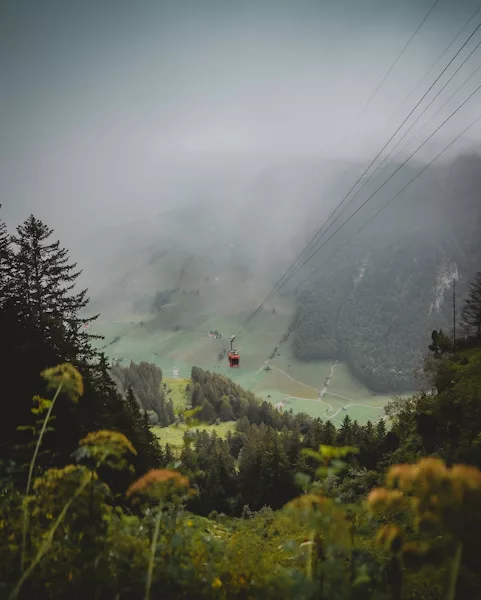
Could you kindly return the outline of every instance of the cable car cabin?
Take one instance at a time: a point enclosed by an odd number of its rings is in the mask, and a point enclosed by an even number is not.
[[[233,349],[228,352],[228,356],[229,364],[230,367],[239,367],[240,365],[240,359],[238,351]]]

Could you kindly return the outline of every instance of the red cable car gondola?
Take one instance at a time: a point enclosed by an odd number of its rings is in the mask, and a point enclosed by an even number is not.
[[[232,367],[239,367],[240,365],[240,357],[238,351],[232,347],[233,342],[235,338],[235,336],[231,336],[230,341],[230,349],[228,353],[229,366]]]

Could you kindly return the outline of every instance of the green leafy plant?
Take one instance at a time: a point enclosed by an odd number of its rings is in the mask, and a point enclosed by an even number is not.
[[[36,405],[32,410],[32,414],[39,415],[45,414],[31,461],[29,467],[25,496],[28,497],[31,487],[33,473],[37,457],[52,411],[61,391],[64,391],[71,401],[77,402],[79,396],[83,395],[83,384],[82,379],[78,371],[69,363],[65,363],[52,368],[47,369],[40,374],[47,382],[47,388],[56,390],[52,400],[45,399],[38,396],[33,397]],[[26,543],[29,521],[28,503],[24,502],[22,537],[21,562],[21,570],[23,571],[25,567],[26,551]]]
[[[127,491],[127,497],[137,501],[143,498],[157,503],[157,510],[149,560],[144,600],[149,600],[152,581],[155,557],[164,504],[169,503],[177,506],[196,492],[189,487],[189,480],[178,472],[165,469],[158,469],[152,470],[132,484]]]
[[[410,516],[411,525],[418,536],[417,541],[408,541],[406,532],[397,524],[390,522],[382,526],[378,533],[377,542],[397,556],[406,568],[418,569],[427,564],[441,565],[447,557],[451,557],[445,596],[446,600],[454,600],[456,595],[456,586],[461,564],[463,548],[473,543],[473,536],[477,536],[481,530],[481,471],[473,467],[458,464],[449,469],[441,459],[425,458],[414,464],[397,465],[390,468],[386,476],[387,488],[375,488],[368,497],[367,505],[372,514],[381,517],[401,512]]]
[[[136,454],[135,450],[124,434],[113,431],[100,431],[90,433],[80,441],[80,445],[96,462],[94,470],[81,466],[68,465],[62,469],[49,469],[44,476],[36,481],[34,486],[36,490],[46,486],[50,489],[55,486],[55,482],[67,480],[72,488],[72,493],[64,499],[63,505],[57,517],[44,535],[43,540],[30,564],[23,570],[20,578],[9,596],[9,600],[15,600],[25,582],[31,575],[33,571],[42,560],[51,548],[55,534],[64,520],[73,503],[77,500],[91,483],[98,478],[96,471],[102,464],[107,463],[118,468],[125,468],[126,464],[123,459],[124,454]],[[24,497],[24,506],[30,504],[29,497]],[[28,514],[27,508],[23,510]]]

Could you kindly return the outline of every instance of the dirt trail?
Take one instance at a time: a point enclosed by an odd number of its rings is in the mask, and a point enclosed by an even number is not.
[[[359,406],[381,410],[385,410],[384,409],[383,407],[378,407],[370,405],[367,405],[359,403],[352,403],[343,406],[337,410],[334,414],[329,416],[328,418],[331,419],[335,418],[342,410],[346,410],[351,407],[355,406]]]
[[[297,380],[281,369],[280,369],[276,367],[272,366],[271,369],[280,372],[286,376],[291,380],[296,383],[302,386],[306,387],[315,391],[318,392],[318,389],[313,387],[298,380]]]
[[[324,417],[328,420],[336,419],[337,415],[342,411],[354,406],[360,406],[380,410],[385,410],[381,407],[354,402],[353,399],[333,392],[329,392],[330,395],[349,401],[349,403],[336,410],[327,402],[323,400],[324,395],[328,392],[329,385],[332,383],[332,380],[338,361],[336,360],[331,368],[330,374],[328,376],[325,380],[325,384],[323,389],[319,391],[314,387],[295,379],[284,371],[276,367],[271,367],[272,369],[280,372],[293,381],[307,388],[315,390],[319,393],[318,399],[295,397],[297,396],[286,396],[285,400],[293,399],[297,399],[306,401],[319,402],[327,406]],[[259,371],[265,367],[264,365]]]

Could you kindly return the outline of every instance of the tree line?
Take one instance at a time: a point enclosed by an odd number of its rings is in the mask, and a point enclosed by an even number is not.
[[[113,363],[109,371],[112,378],[117,385],[120,392],[125,395],[132,394],[139,406],[145,413],[148,419],[150,425],[157,425],[162,427],[166,427],[175,421],[174,407],[172,400],[166,400],[163,392],[162,381],[163,374],[161,369],[157,365],[143,361],[136,365],[132,360],[128,366],[123,366],[118,361]]]
[[[145,419],[132,399],[118,392],[109,372],[108,362],[104,354],[93,349],[92,344],[94,337],[85,326],[98,318],[85,313],[88,302],[87,291],[78,289],[77,280],[81,272],[69,258],[68,253],[52,235],[54,231],[32,215],[13,232],[9,232],[4,222],[0,221],[0,369],[2,412],[0,422],[0,442],[1,456],[19,466],[24,463],[25,454],[24,443],[28,442],[36,425],[35,418],[31,413],[32,397],[46,393],[45,382],[39,377],[42,370],[57,364],[68,362],[75,366],[83,377],[85,390],[82,403],[59,402],[55,415],[55,428],[46,432],[39,464],[63,464],[69,460],[80,436],[98,427],[108,428],[122,432],[135,442],[138,452],[133,464],[142,472],[158,462],[158,447]]]
[[[175,457],[168,445],[160,449],[148,426],[146,407],[162,407],[161,372],[151,365],[131,365],[116,371],[117,385],[105,356],[92,348],[92,336],[84,326],[96,317],[87,315],[87,292],[76,288],[79,271],[44,223],[31,216],[11,234],[0,222],[0,329],[2,418],[0,422],[1,470],[0,535],[9,542],[0,547],[0,587],[14,598],[82,598],[86,596],[127,599],[144,597],[235,598],[306,598],[416,600],[450,598],[477,599],[480,586],[478,560],[481,535],[481,473],[473,467],[481,467],[481,342],[478,321],[481,317],[481,276],[472,282],[463,313],[468,328],[454,345],[452,336],[439,329],[432,331],[432,342],[422,370],[425,385],[408,400],[393,399],[387,409],[390,426],[381,421],[361,426],[347,416],[338,429],[330,422],[290,412],[281,413],[225,377],[193,367],[190,399],[197,417],[208,422],[236,420],[235,430],[224,439],[192,428],[186,435],[180,457]],[[35,465],[34,481],[24,496],[28,467]],[[404,491],[386,489],[397,479]],[[50,415],[52,388],[58,401]],[[27,547],[27,569],[19,558]],[[41,438],[40,453],[31,454]],[[409,495],[413,481],[420,485]],[[210,515],[208,523],[197,515]],[[30,513],[30,524],[21,516]]]
[[[295,474],[302,471],[313,478],[315,464],[302,456],[305,449],[316,450],[320,445],[357,447],[359,452],[348,460],[350,470],[341,478],[329,482],[328,489],[344,500],[356,501],[376,485],[388,466],[401,462],[411,462],[423,456],[439,456],[451,464],[460,462],[481,468],[481,336],[477,325],[481,320],[481,272],[469,284],[469,293],[462,309],[464,333],[455,341],[441,330],[432,330],[432,342],[422,368],[424,387],[409,399],[394,398],[385,409],[391,424],[387,429],[384,419],[361,426],[346,414],[340,427],[336,428],[331,422],[290,411],[281,412],[221,375],[193,367],[190,387],[192,407],[197,408],[199,418],[212,422],[236,420],[235,433],[229,432],[225,441],[214,432],[210,434],[199,431],[186,433],[184,448],[180,458],[182,466],[201,491],[199,498],[192,502],[191,509],[205,515],[214,510],[239,516],[245,506],[257,511],[265,505],[277,510],[296,495]]]
[[[250,423],[246,415],[237,422],[234,433],[229,432],[224,440],[215,433],[197,430],[185,434],[185,442],[180,457],[181,470],[187,474],[200,492],[189,504],[190,509],[198,514],[206,516],[213,511],[239,517],[247,510],[257,511],[266,505],[276,511],[298,495],[299,489],[296,480],[296,474],[302,472],[314,478],[317,466],[314,460],[304,457],[303,449],[317,450],[321,444],[336,446],[353,445],[359,448],[359,454],[349,460],[348,480],[343,482],[343,490],[349,489],[351,482],[356,482],[357,490],[354,499],[358,499],[378,482],[382,468],[389,462],[387,455],[394,448],[394,443],[382,420],[374,425],[370,421],[363,427],[346,415],[339,430],[329,421],[323,422],[320,418],[305,420],[305,416],[292,416],[290,423],[277,430],[262,422],[258,424]]]

